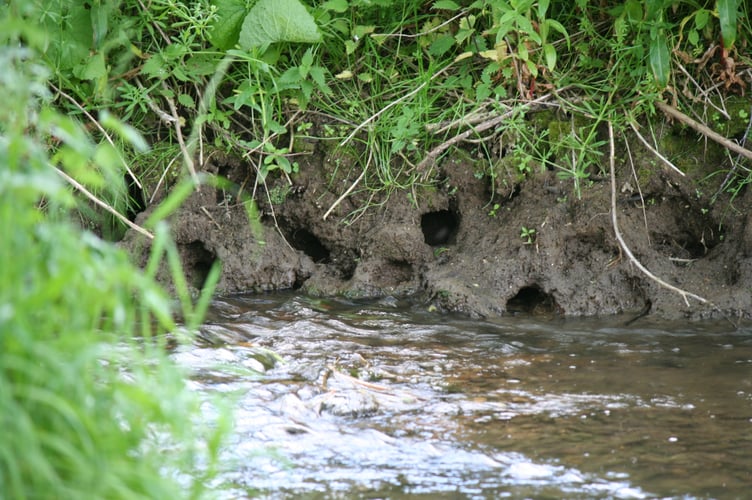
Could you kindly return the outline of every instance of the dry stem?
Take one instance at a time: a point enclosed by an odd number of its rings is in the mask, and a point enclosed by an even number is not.
[[[56,167],[52,166],[53,169],[64,179],[93,202],[115,216],[125,224],[150,239],[154,238],[153,234],[129,220],[108,204],[98,198],[77,181]]]
[[[752,151],[749,150],[723,136],[712,130],[705,125],[698,122],[667,103],[656,101],[654,105],[666,114],[676,119],[692,128],[701,134],[717,142],[726,148],[752,160]]]
[[[688,307],[690,306],[688,298],[692,298],[697,300],[702,303],[712,304],[706,299],[700,296],[674,286],[666,282],[652,273],[635,257],[623,238],[619,229],[617,220],[616,199],[615,155],[615,149],[613,127],[611,121],[608,121],[608,126],[610,150],[610,154],[609,161],[610,165],[611,187],[611,207],[612,223],[616,239],[624,253],[628,256],[629,260],[644,274],[649,278],[665,288],[681,295]]]
[[[512,109],[495,117],[482,122],[476,126],[474,126],[462,133],[454,136],[448,140],[432,149],[416,166],[417,172],[425,172],[426,167],[430,164],[434,163],[443,152],[453,145],[464,140],[473,135],[498,125],[508,118],[514,113],[526,108],[533,107],[546,101],[554,95],[549,93],[526,103],[521,107]]]

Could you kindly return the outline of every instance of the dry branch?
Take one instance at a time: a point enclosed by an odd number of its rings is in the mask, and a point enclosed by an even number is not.
[[[53,166],[51,167],[67,182],[97,205],[101,207],[116,217],[129,227],[150,239],[154,239],[154,235],[145,229],[129,220],[108,204],[98,198],[88,190],[81,184],[61,170]]]
[[[432,149],[416,166],[417,172],[425,172],[427,166],[435,162],[441,154],[453,145],[458,143],[477,133],[482,132],[498,125],[510,117],[515,113],[542,103],[550,99],[554,94],[549,93],[526,103],[520,107],[514,108],[493,118],[484,121],[470,128],[464,132],[454,136],[448,140]]]
[[[700,296],[671,285],[655,275],[646,268],[634,255],[624,240],[619,229],[617,220],[616,197],[615,158],[615,150],[613,126],[609,120],[608,126],[610,149],[610,154],[609,161],[610,165],[611,187],[611,207],[612,223],[616,239],[624,253],[628,256],[629,260],[644,274],[649,278],[665,288],[681,295],[688,307],[691,306],[687,298],[692,298],[702,303],[711,304],[708,300]]]
[[[749,150],[712,130],[708,127],[698,122],[667,103],[656,101],[654,105],[666,114],[676,119],[692,128],[701,134],[717,142],[726,148],[751,160],[752,160],[752,151]]]

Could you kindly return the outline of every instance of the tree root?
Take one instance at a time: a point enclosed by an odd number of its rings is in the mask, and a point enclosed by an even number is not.
[[[616,238],[621,248],[630,260],[643,274],[663,287],[679,294],[684,300],[687,306],[690,307],[689,298],[692,298],[702,303],[710,305],[717,309],[711,302],[700,296],[674,286],[668,283],[652,273],[636,258],[624,240],[618,226],[617,218],[616,199],[615,155],[615,150],[613,126],[609,120],[608,127],[610,150],[609,162],[610,166],[611,188],[611,206],[612,224]]]

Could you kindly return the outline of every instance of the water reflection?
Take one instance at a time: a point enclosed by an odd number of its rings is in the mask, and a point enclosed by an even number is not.
[[[237,402],[236,428],[227,450],[224,478],[229,497],[308,498],[498,498],[562,498],[745,497],[752,482],[752,330],[729,331],[729,325],[637,323],[625,329],[615,320],[537,322],[527,317],[484,322],[431,314],[418,305],[393,301],[368,304],[280,295],[217,301],[202,332],[203,342],[174,354],[177,360],[193,370],[196,390],[223,394]]]

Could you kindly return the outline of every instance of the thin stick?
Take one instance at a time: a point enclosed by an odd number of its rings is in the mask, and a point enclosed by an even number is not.
[[[372,160],[373,156],[373,152],[371,148],[369,148],[369,156],[366,164],[363,169],[362,173],[360,175],[346,191],[335,201],[323,216],[322,219],[326,220],[333,210],[346,198],[363,179]]]
[[[649,231],[649,227],[646,214],[645,201],[636,171],[633,158],[629,144],[626,140],[625,136],[622,132],[622,136],[626,148],[633,177],[641,202],[641,209],[647,237],[648,245],[651,245],[650,235]]]
[[[71,96],[55,86],[54,84],[50,83],[50,85],[55,91],[68,100],[87,117],[102,134],[105,138],[115,150],[119,159],[131,178],[139,189],[143,189],[142,184],[132,170],[123,157],[119,149],[115,145],[111,137],[98,121],[82,106]]]
[[[446,66],[431,76],[430,79],[424,82],[416,88],[407,94],[392,102],[357,126],[351,133],[351,134],[340,143],[340,146],[343,146],[349,142],[357,133],[361,129],[392,107],[409,98],[416,94],[426,86],[430,82],[445,72],[453,65],[451,63]]]
[[[629,259],[641,272],[661,286],[677,293],[682,296],[687,306],[691,306],[687,298],[693,298],[702,303],[712,304],[706,299],[698,295],[685,291],[666,282],[653,274],[635,257],[630,249],[625,242],[619,229],[617,220],[616,199],[615,155],[615,151],[613,127],[611,121],[608,121],[608,126],[610,149],[610,165],[611,187],[611,212],[613,229],[620,246]]]
[[[685,176],[685,174],[669,160],[665,157],[656,149],[652,147],[642,135],[637,128],[635,124],[631,121],[629,121],[630,126],[637,137],[647,149],[660,159],[662,162],[682,176]]]
[[[526,108],[542,103],[551,98],[553,94],[549,93],[529,102],[525,103],[521,107],[512,109],[493,118],[480,123],[476,126],[474,126],[462,133],[454,136],[448,140],[432,149],[416,166],[416,170],[423,171],[429,163],[434,163],[439,156],[451,146],[466,139],[472,135],[494,127],[508,118],[514,113]]]
[[[51,167],[64,179],[93,202],[115,216],[125,224],[150,239],[154,239],[154,235],[145,229],[130,221],[116,210],[106,203],[98,198],[74,179],[61,170],[54,166]]]
[[[176,133],[176,137],[183,156],[184,162],[193,180],[195,181],[196,189],[199,190],[200,181],[199,180],[194,165],[192,154],[187,147],[182,134],[182,127],[175,103],[171,97],[165,96],[167,102],[174,120],[173,124]],[[163,81],[163,87],[168,90],[166,85]]]
[[[752,151],[745,148],[712,130],[708,127],[696,121],[683,113],[674,107],[661,101],[656,101],[654,105],[666,114],[678,120],[692,128],[701,134],[717,142],[726,148],[752,160]]]

